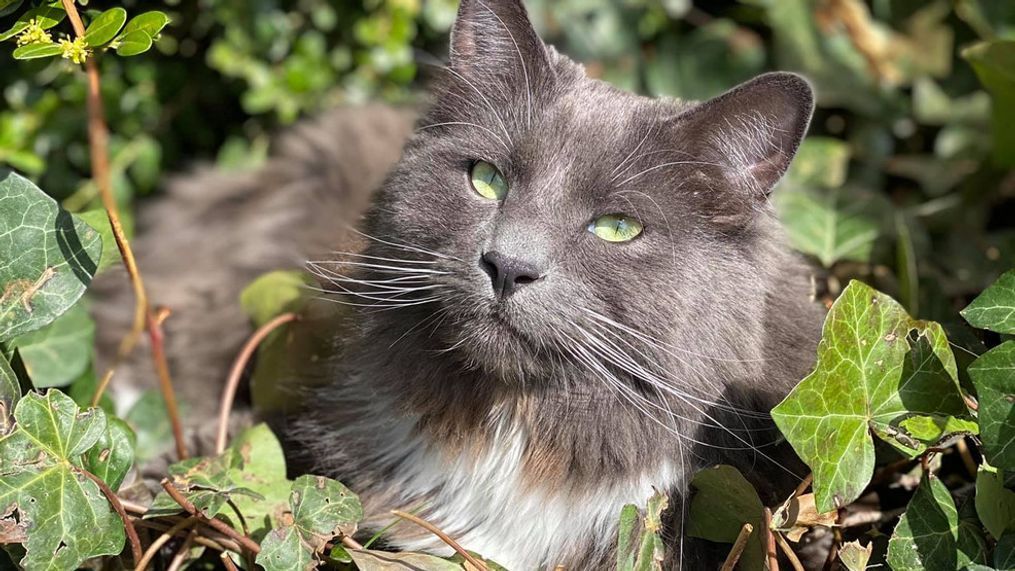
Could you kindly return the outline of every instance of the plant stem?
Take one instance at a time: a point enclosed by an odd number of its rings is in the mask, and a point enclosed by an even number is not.
[[[229,416],[239,383],[249,361],[258,347],[268,335],[278,328],[287,323],[297,320],[298,316],[293,313],[285,313],[273,319],[258,329],[248,340],[235,360],[224,388],[220,403],[215,453],[220,455],[224,452],[227,442]]]
[[[210,518],[199,510],[177,490],[173,484],[167,479],[163,479],[161,483],[162,486],[173,500],[177,502],[183,509],[203,523],[236,541],[244,548],[255,554],[260,553],[260,546],[248,537],[239,533],[227,524],[216,518]]]
[[[763,523],[766,536],[766,557],[768,561],[768,571],[779,571],[778,558],[776,548],[775,533],[772,529],[772,514],[770,509],[766,507],[763,511]]]
[[[778,545],[786,556],[795,571],[805,571],[799,559],[788,544],[781,534],[777,532],[772,532]]]
[[[720,571],[732,571],[738,562],[754,529],[750,523],[744,523],[732,548],[721,568]]]
[[[151,310],[141,274],[120,221],[118,209],[111,185],[108,149],[108,133],[101,95],[100,73],[94,56],[86,58],[88,130],[91,170],[110,224],[116,243],[128,273],[136,297],[133,327],[121,344],[119,353],[124,356],[132,350],[147,322],[152,344],[152,352],[163,395],[174,431],[178,455],[181,459],[187,456],[170,375],[164,352],[156,348],[157,343],[161,349],[161,339],[157,341],[154,337],[152,323],[154,315]],[[78,38],[85,38],[85,27],[73,0],[60,0]],[[106,374],[92,401],[97,403],[112,375]]]
[[[394,509],[391,513],[399,517],[407,520],[431,532],[451,547],[469,563],[477,569],[481,571],[489,571],[485,563],[477,559],[453,539],[433,524],[414,515]]]
[[[197,523],[197,517],[190,517],[178,522],[160,535],[156,540],[152,542],[142,557],[138,559],[135,567],[135,571],[144,571],[163,545],[179,532]]]
[[[140,560],[142,556],[142,550],[139,536],[132,522],[119,498],[105,482],[95,475],[88,471],[74,466],[74,469],[94,482],[99,488],[122,520],[131,545],[132,553],[135,562]]]

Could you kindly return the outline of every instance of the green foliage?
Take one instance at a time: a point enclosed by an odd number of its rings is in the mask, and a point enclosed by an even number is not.
[[[976,388],[980,403],[979,418],[981,429],[981,436],[988,459],[991,463],[1004,469],[1015,470],[1015,423],[1011,422],[1015,414],[1015,341],[1009,341],[992,349],[972,363],[969,367],[969,374]]]
[[[938,323],[914,321],[896,301],[859,282],[852,282],[832,307],[825,322],[816,368],[772,412],[773,419],[801,457],[814,471],[814,483],[818,509],[824,513],[857,499],[872,477],[874,466],[874,445],[872,434],[884,439],[905,454],[915,457],[950,434],[946,430],[970,431],[968,423],[956,423],[953,419],[966,419],[968,414],[957,384],[956,364],[943,331]],[[925,417],[942,428],[931,441],[920,441],[921,434],[911,434],[903,422],[914,417]],[[911,332],[917,336],[910,342]]]
[[[14,173],[0,174],[0,258],[0,344],[18,335],[42,328],[52,322],[75,303],[84,292],[96,270],[101,251],[101,240],[98,233],[82,221],[62,210],[53,199],[46,195],[28,180]]]
[[[765,551],[762,515],[763,505],[752,485],[734,467],[721,465],[697,473],[691,483],[694,493],[689,512],[687,535],[722,543],[734,543],[744,523],[750,523],[754,530],[740,560],[739,568],[747,570],[761,569]]]
[[[14,414],[18,428],[0,440],[0,461],[4,467],[0,480],[0,503],[8,507],[3,518],[12,518],[15,509],[26,552],[19,564],[29,569],[74,569],[88,558],[119,553],[123,546],[125,537],[123,525],[96,484],[80,472],[89,464],[83,457],[99,444],[107,430],[107,418],[99,408],[82,412],[70,398],[53,389],[43,395],[32,392],[19,401]],[[107,473],[115,481],[122,477],[121,462]]]
[[[987,465],[981,465],[976,477],[975,504],[977,513],[985,528],[994,538],[1000,538],[1007,532],[1015,532],[1015,492],[1005,488],[1003,475],[993,468]]]
[[[961,549],[969,545],[961,536],[956,507],[947,488],[938,479],[931,476],[923,479],[895,530],[889,543],[888,561],[892,571],[920,571],[926,569],[958,569],[972,563],[985,563],[978,552],[967,553]]]
[[[67,386],[86,372],[91,362],[91,355],[93,351],[95,326],[83,304],[78,303],[53,322],[41,329],[16,337],[7,343],[8,349],[16,352],[34,387],[38,389]]]
[[[639,513],[637,506],[626,504],[622,510],[618,530],[617,571],[652,571],[660,569],[666,553],[666,547],[662,538],[663,527],[662,515],[668,506],[668,495],[657,492],[648,501],[643,513]]]
[[[240,297],[240,303],[244,311],[251,319],[256,326],[262,326],[274,318],[286,312],[299,310],[305,302],[309,291],[307,286],[313,285],[312,279],[305,272],[295,271],[274,271],[259,277],[244,289]]]
[[[1000,333],[1015,334],[1015,269],[1002,275],[1000,279],[983,292],[968,306],[961,311],[962,316],[972,325],[979,328],[991,330]]]

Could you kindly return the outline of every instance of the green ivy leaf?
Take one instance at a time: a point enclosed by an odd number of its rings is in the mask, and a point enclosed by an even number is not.
[[[786,184],[774,193],[773,202],[785,226],[790,242],[797,250],[814,256],[827,268],[839,261],[869,262],[874,244],[886,225],[886,215],[890,210],[890,206],[882,196],[849,187],[820,189],[797,185]]]
[[[1015,491],[1009,490],[1004,487],[1004,479],[996,470],[988,465],[981,465],[978,470],[976,481],[975,502],[976,510],[980,520],[993,537],[1000,538],[1007,532],[1015,532]]]
[[[365,550],[348,550],[349,554],[355,563],[358,571],[463,571],[462,565],[431,555],[419,553],[395,553],[363,549]],[[266,571],[282,571],[282,567],[270,569],[266,567]],[[294,566],[293,571],[297,570]]]
[[[0,435],[4,435],[9,434],[13,427],[13,413],[18,402],[22,395],[18,379],[4,355],[0,352]]]
[[[291,513],[283,518],[282,525],[269,532],[262,543],[262,550],[255,561],[269,571],[306,569],[312,562],[317,561],[327,542],[340,533],[352,534],[363,515],[360,500],[339,482],[319,476],[301,476],[294,481],[289,501]]]
[[[102,253],[98,265],[97,272],[101,272],[110,267],[117,265],[122,261],[119,252],[106,211],[103,209],[95,209],[77,214],[78,217],[84,221],[101,236],[102,244]]]
[[[0,174],[0,342],[42,327],[50,323],[72,306],[84,292],[96,271],[101,252],[101,237],[82,221],[59,208],[55,201],[26,179],[14,173]]]
[[[38,389],[67,386],[87,371],[91,361],[94,342],[95,325],[83,303],[78,303],[53,322],[38,330],[16,337],[8,343],[9,349],[16,349],[33,386]]]
[[[873,551],[873,542],[869,542],[866,546],[861,545],[859,541],[854,541],[843,544],[838,553],[838,557],[847,571],[865,571]]]
[[[992,119],[994,160],[999,166],[1015,167],[1015,132],[1008,127],[1015,123],[1015,40],[1000,40],[977,44],[962,51],[962,55],[972,66],[981,82],[991,94],[993,102]]]
[[[144,31],[150,38],[155,38],[167,24],[171,21],[168,15],[160,11],[149,11],[136,16],[129,21],[123,31],[125,35],[137,31]]]
[[[124,418],[135,433],[138,443],[136,448],[137,460],[141,463],[161,455],[172,448],[173,444],[172,427],[165,406],[165,402],[159,391],[155,390],[144,391],[138,400],[127,413]]]
[[[237,485],[231,478],[231,468],[234,462],[232,450],[228,450],[221,456],[192,458],[170,465],[168,469],[171,482],[178,492],[208,517],[213,517],[220,513],[228,500],[245,495],[260,499],[260,495]],[[178,514],[183,510],[169,494],[163,490],[156,497],[145,518]]]
[[[256,326],[260,327],[277,316],[290,311],[298,311],[306,299],[308,291],[307,286],[313,283],[308,275],[300,271],[273,271],[259,277],[243,290],[240,297],[240,303],[245,313],[249,316]]]
[[[113,491],[118,490],[134,461],[134,452],[136,444],[136,437],[125,421],[115,417],[108,417],[106,429],[94,447],[85,454],[84,466],[88,471],[102,479]]]
[[[1010,270],[1001,276],[998,280],[979,295],[964,309],[959,313],[974,327],[1007,334],[1015,334],[1015,270]]]
[[[694,492],[689,511],[687,535],[721,543],[734,543],[744,523],[750,523],[754,530],[738,564],[738,568],[747,570],[762,569],[765,550],[763,542],[763,505],[756,491],[737,469],[731,466],[720,465],[697,472],[692,480],[691,487]]]
[[[663,525],[661,520],[663,511],[668,507],[668,498],[665,493],[657,492],[648,501],[643,514],[633,505],[625,505],[621,512],[621,521],[618,536],[617,571],[654,571],[660,569],[665,556],[665,546],[661,536]]]
[[[37,59],[56,56],[62,54],[63,49],[60,45],[51,43],[39,43],[20,46],[14,50],[13,55],[14,59],[21,60],[26,60]]]
[[[257,540],[272,528],[281,525],[277,518],[287,510],[292,482],[286,478],[286,467],[284,453],[278,440],[266,424],[259,424],[238,435],[230,445],[233,463],[229,470],[230,476],[235,483],[258,494],[260,498],[243,495],[234,498],[234,502],[247,521],[251,535]]]
[[[99,383],[99,379],[93,368],[89,367],[80,377],[72,382],[66,392],[79,406],[87,408],[91,406],[91,402]],[[109,416],[116,416],[116,412],[114,404],[107,391],[101,396],[98,406]]]
[[[998,571],[1015,571],[1015,533],[1009,532],[999,539],[994,551],[994,568]]]
[[[1015,415],[1015,341],[1007,341],[976,359],[967,369],[969,375],[976,389],[979,403],[979,414],[980,435],[987,458],[991,464],[1006,470],[1015,470],[1015,424],[1011,420]]]
[[[135,30],[120,37],[117,42],[116,53],[121,56],[126,57],[135,56],[143,53],[147,51],[152,47],[153,41],[151,36],[146,32],[142,30]]]
[[[102,46],[114,39],[123,27],[127,18],[126,10],[120,7],[115,7],[101,13],[93,19],[85,31],[85,42],[93,48]]]
[[[34,19],[42,29],[49,29],[57,25],[65,18],[66,13],[61,6],[47,5],[31,9],[22,14],[11,28],[0,35],[0,41],[4,41],[18,35],[28,27],[30,21]]]
[[[852,281],[832,307],[825,321],[815,369],[772,412],[774,421],[800,456],[814,471],[814,487],[818,510],[823,513],[854,501],[870,481],[874,467],[874,447],[872,431],[910,457],[925,451],[926,445],[907,433],[901,423],[910,417],[922,415],[966,420],[968,414],[957,385],[957,368],[946,337],[939,323],[913,320],[896,301],[860,282]],[[945,420],[944,426],[968,428],[968,424]],[[910,343],[910,333],[917,335],[914,344]]]
[[[17,429],[0,441],[0,459],[3,469],[0,479],[0,504],[16,509],[26,535],[24,545],[26,552],[20,563],[27,570],[73,570],[89,557],[119,554],[125,544],[124,526],[96,484],[80,472],[82,456],[100,440],[106,429],[106,417],[99,408],[81,412],[70,397],[51,389],[45,396],[34,393],[26,395],[16,407]]]
[[[926,569],[957,569],[976,561],[959,550],[959,525],[956,507],[947,488],[934,475],[928,475],[921,482],[889,541],[888,562],[893,571],[922,571]]]

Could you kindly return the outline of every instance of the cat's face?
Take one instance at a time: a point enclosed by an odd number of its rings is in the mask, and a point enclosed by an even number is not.
[[[518,0],[463,0],[452,38],[452,63],[436,90],[434,106],[424,117],[367,221],[366,231],[375,238],[366,254],[387,260],[365,258],[363,285],[391,314],[412,313],[418,331],[435,338],[461,361],[506,379],[544,376],[565,362],[592,362],[611,351],[632,352],[629,341],[640,330],[661,341],[693,332],[701,341],[726,342],[738,310],[713,311],[721,300],[735,294],[750,302],[752,277],[765,234],[758,225],[770,222],[766,196],[786,169],[811,117],[811,91],[802,79],[786,74],[764,76],[703,105],[637,97],[586,77],[581,67],[544,46],[532,29]]]

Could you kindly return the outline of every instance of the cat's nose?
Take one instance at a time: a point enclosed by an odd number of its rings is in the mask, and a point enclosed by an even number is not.
[[[536,281],[542,277],[542,271],[534,264],[518,258],[502,254],[495,251],[491,251],[482,255],[480,264],[484,271],[490,276],[495,294],[499,299],[504,299],[522,287]]]

